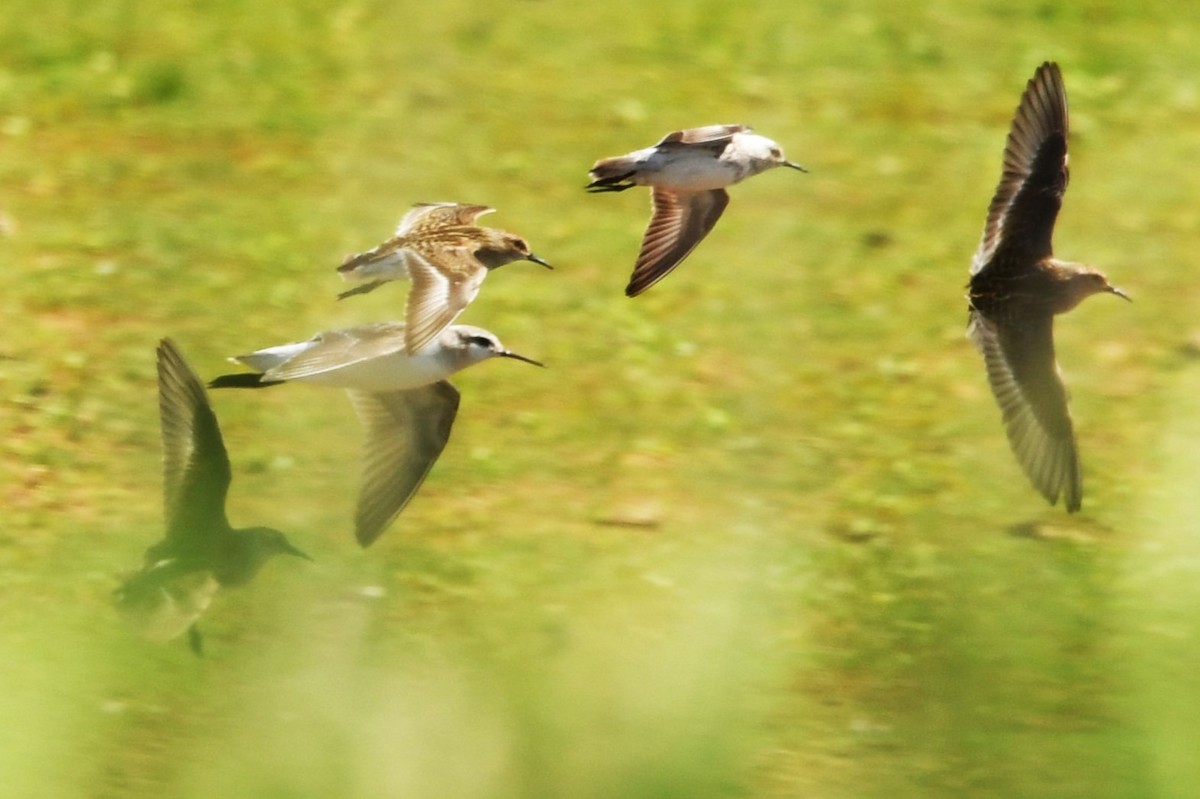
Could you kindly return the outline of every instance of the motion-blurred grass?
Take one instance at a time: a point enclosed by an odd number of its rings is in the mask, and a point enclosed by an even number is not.
[[[627,2],[172,4],[11,0],[0,24],[0,496],[0,794],[7,796],[500,797],[927,796],[1191,797],[1200,743],[1200,539],[1195,482],[1200,424],[1197,299],[1200,16],[1192,6],[1160,2],[808,3]],[[478,201],[501,209],[487,222],[523,233],[557,271],[513,264],[492,277],[465,317],[551,369],[493,362],[458,377],[464,404],[450,445],[417,498],[374,549],[359,552],[349,532],[360,431],[344,396],[305,387],[213,396],[234,463],[232,519],[284,528],[317,562],[271,564],[251,587],[220,597],[204,620],[210,656],[143,644],[117,622],[108,594],[162,528],[153,344],[171,334],[205,376],[227,369],[223,356],[401,312],[402,287],[336,304],[336,263],[383,238],[411,202]],[[1072,183],[1056,239],[1062,256],[1098,263],[1136,303],[1092,299],[1058,326],[1059,353],[1071,387],[1086,476],[1083,514],[1045,507],[1011,459],[979,360],[963,336],[965,274],[998,173],[1005,132],[1025,80],[1048,57],[1062,63],[1072,104]],[[591,160],[648,144],[670,129],[742,121],[779,140],[812,174],[771,173],[739,187],[721,225],[677,273],[636,302],[621,296],[648,210],[640,193],[590,198],[580,190]]]

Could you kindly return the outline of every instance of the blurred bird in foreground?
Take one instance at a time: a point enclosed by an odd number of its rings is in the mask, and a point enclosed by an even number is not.
[[[165,538],[146,551],[142,570],[127,579],[116,592],[117,609],[150,641],[166,642],[187,630],[192,651],[202,655],[202,638],[195,623],[219,588],[242,585],[252,579],[267,560],[276,555],[285,554],[310,559],[277,530],[264,527],[232,529],[225,513],[226,496],[231,480],[230,464],[218,424],[200,381],[170,338],[161,340],[157,350],[160,421],[163,447]]]
[[[472,365],[494,357],[510,358],[541,366],[539,362],[507,350],[491,332],[475,327],[455,324],[443,330],[432,345],[411,355],[406,343],[406,325],[402,322],[385,322],[319,333],[308,341],[277,346],[233,358],[255,372],[219,376],[209,384],[215,388],[259,388],[293,381],[346,389],[366,431],[361,485],[357,502],[355,524],[357,541],[365,548],[375,541],[412,498],[446,445],[458,408],[460,394],[445,378]]]
[[[729,201],[725,187],[781,165],[806,173],[804,166],[786,160],[779,145],[772,140],[754,133],[746,125],[711,125],[671,132],[655,145],[620,156],[601,159],[590,170],[591,181],[585,188],[591,192],[617,192],[638,186],[651,186],[652,214],[626,293],[631,298],[645,291],[672,271],[714,227]]]
[[[406,341],[409,353],[427,347],[473,301],[489,271],[516,260],[528,260],[549,268],[550,264],[531,252],[525,240],[513,233],[475,225],[479,217],[495,210],[487,206],[446,203],[418,203],[402,218],[393,237],[369,250],[349,257],[337,268],[343,279],[362,283],[340,294],[338,299],[371,291],[390,280],[409,279],[411,284],[406,310]]]
[[[970,269],[968,334],[984,356],[990,386],[1001,409],[1010,445],[1032,483],[1052,505],[1062,496],[1068,512],[1078,511],[1082,501],[1082,477],[1067,395],[1056,364],[1053,336],[1053,316],[1070,310],[1090,295],[1105,292],[1130,299],[1124,292],[1110,285],[1104,274],[1090,266],[1054,259],[1050,240],[1068,181],[1068,124],[1066,92],[1058,65],[1044,62],[1027,85],[1007,139],[1002,176],[990,206],[982,239]]]

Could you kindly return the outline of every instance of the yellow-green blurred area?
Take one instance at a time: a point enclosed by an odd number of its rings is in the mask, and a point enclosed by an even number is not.
[[[9,0],[0,21],[0,788],[5,797],[825,797],[1193,797],[1200,779],[1200,211],[1200,12],[1195,4],[1115,0],[1073,2],[506,2],[172,3]],[[235,472],[229,510],[233,524],[277,526],[316,560],[276,559],[248,586],[218,596],[202,621],[208,656],[141,641],[113,612],[111,592],[163,530],[154,344],[169,334],[205,379],[232,368],[223,358],[335,327],[402,316],[404,284],[337,303],[339,261],[386,238],[405,209],[417,201],[481,202],[500,209],[484,223],[519,232],[556,270],[518,263],[494,273],[460,322],[483,326],[548,369],[494,360],[455,377],[464,399],[451,441],[415,500],[370,550],[351,536],[361,430],[343,394],[307,386],[212,394]],[[1055,239],[1061,257],[1097,264],[1135,303],[1097,296],[1058,322],[1057,339],[1085,469],[1084,511],[1073,516],[1043,503],[1012,458],[980,359],[964,336],[966,274],[998,176],[1007,128],[1026,81],[1045,59],[1061,63],[1070,99],[1072,179]],[[812,172],[775,171],[735,187],[723,220],[678,271],[636,301],[622,295],[650,209],[644,190],[593,197],[581,191],[593,160],[649,145],[672,129],[714,123],[750,123]]]

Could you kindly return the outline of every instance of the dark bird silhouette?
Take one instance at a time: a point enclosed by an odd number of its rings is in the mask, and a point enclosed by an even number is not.
[[[163,446],[165,537],[146,551],[143,568],[125,581],[116,593],[117,609],[151,641],[165,642],[187,630],[192,650],[202,655],[202,641],[196,623],[218,589],[248,583],[271,556],[285,554],[310,559],[277,530],[264,527],[232,529],[225,513],[226,496],[231,480],[230,463],[215,414],[210,406],[202,384],[171,339],[162,339],[157,350],[160,421]]]
[[[1007,139],[1002,175],[988,212],[982,240],[971,267],[968,334],[984,356],[990,385],[1001,410],[1011,448],[1034,486],[1054,505],[1061,495],[1069,513],[1081,508],[1082,484],[1080,465],[1066,391],[1059,374],[1053,343],[1053,316],[1070,310],[1092,294],[1107,292],[1129,299],[1125,293],[1110,285],[1104,274],[1089,266],[1053,258],[1051,238],[1068,180],[1068,124],[1066,92],[1058,65],[1044,62],[1027,85]]]

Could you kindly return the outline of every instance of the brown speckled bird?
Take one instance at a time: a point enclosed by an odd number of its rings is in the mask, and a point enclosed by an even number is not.
[[[1082,506],[1082,478],[1066,390],[1058,372],[1053,343],[1053,316],[1070,310],[1090,295],[1106,291],[1129,300],[1125,293],[1110,285],[1104,274],[1090,266],[1054,259],[1050,240],[1068,180],[1067,151],[1068,123],[1066,93],[1058,65],[1044,62],[1027,85],[1007,139],[1002,176],[990,206],[982,239],[970,269],[968,334],[984,356],[990,386],[1001,409],[1010,445],[1032,483],[1052,505],[1062,496],[1067,510],[1074,513]]]
[[[409,279],[412,284],[406,307],[406,345],[409,352],[414,353],[431,344],[475,298],[488,271],[518,260],[528,260],[549,268],[550,264],[531,252],[524,238],[505,231],[477,226],[477,218],[495,210],[486,206],[449,203],[422,203],[414,206],[399,222],[395,236],[367,251],[349,257],[337,268],[343,279],[362,283],[340,294],[338,299],[371,291],[390,280]]]

